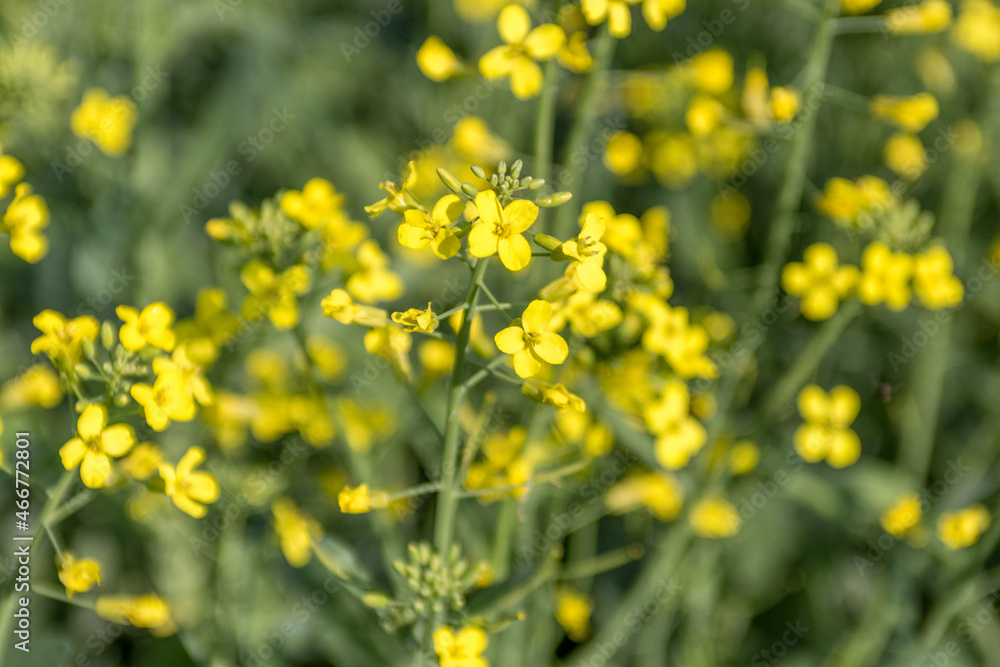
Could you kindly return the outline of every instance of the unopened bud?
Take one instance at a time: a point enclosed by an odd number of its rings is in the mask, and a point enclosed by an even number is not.
[[[446,187],[448,187],[452,192],[457,193],[461,192],[463,187],[462,183],[445,169],[442,167],[437,168],[437,174]]]
[[[545,207],[556,207],[566,203],[572,199],[572,193],[568,192],[558,192],[547,196],[546,196],[537,201],[538,206]]]

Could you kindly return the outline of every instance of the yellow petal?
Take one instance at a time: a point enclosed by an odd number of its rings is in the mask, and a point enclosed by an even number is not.
[[[502,78],[506,76],[510,73],[514,61],[511,57],[510,47],[506,46],[499,46],[490,50],[479,59],[479,68],[481,73],[485,78],[493,80]]]
[[[531,250],[530,246],[524,237],[518,233],[509,237],[500,239],[498,243],[498,249],[500,258],[505,267],[512,271],[518,271],[524,268],[529,264],[531,257]]]
[[[93,439],[98,437],[104,429],[107,421],[107,410],[103,405],[97,404],[93,404],[86,407],[78,420],[77,430],[80,436],[85,440]]]
[[[538,339],[532,349],[541,359],[551,364],[559,364],[563,362],[568,355],[568,348],[567,344],[563,338],[557,334],[549,332],[543,332],[538,335]]]
[[[531,56],[537,60],[547,60],[556,55],[566,42],[566,35],[562,28],[554,24],[544,24],[532,30],[525,38],[524,45]]]
[[[522,378],[528,378],[537,374],[541,369],[542,365],[540,360],[528,350],[523,349],[516,352],[513,356],[513,363],[516,374]]]
[[[516,200],[506,207],[503,212],[507,228],[512,233],[521,233],[530,228],[537,218],[539,211],[538,206],[532,202],[525,200]]]
[[[90,451],[85,452],[81,466],[81,477],[85,485],[90,488],[102,488],[105,484],[111,472],[111,463],[109,458],[106,454]]]
[[[109,427],[101,433],[101,447],[105,453],[115,457],[119,457],[123,456],[131,449],[135,442],[135,435],[131,426],[120,424]]]
[[[210,474],[202,472],[196,472],[187,476],[185,479],[187,486],[184,493],[193,499],[202,503],[211,503],[218,499],[219,495],[219,489],[218,484],[214,478]]]
[[[497,346],[500,351],[506,354],[514,354],[524,348],[524,330],[516,325],[502,330],[496,335],[494,339]]]
[[[495,235],[493,223],[480,222],[474,225],[471,230],[468,237],[469,251],[473,256],[481,258],[491,256],[497,252],[499,238]]]
[[[464,211],[464,204],[457,195],[451,194],[443,197],[435,204],[432,213],[432,217],[435,222],[439,224],[453,223]]]
[[[518,44],[522,42],[530,29],[531,25],[530,17],[525,9],[521,5],[513,4],[505,7],[501,12],[498,18],[498,31],[502,39],[509,44]]]
[[[198,466],[205,458],[205,451],[200,447],[191,447],[181,459],[177,465],[176,470],[177,476],[182,479],[187,477],[191,473],[192,469]]]
[[[631,9],[623,2],[611,2],[609,9],[609,16],[608,20],[609,26],[609,31],[612,36],[619,38],[627,37],[631,31]]]
[[[830,422],[837,426],[842,426],[846,427],[852,423],[859,413],[861,404],[859,394],[849,386],[841,385],[833,388],[830,393],[830,411],[829,418]]]
[[[522,314],[522,326],[525,331],[529,333],[539,333],[545,331],[552,317],[553,312],[550,304],[543,300],[533,300]]]
[[[79,438],[73,438],[66,443],[60,448],[59,453],[62,463],[67,470],[71,470],[81,462],[87,449],[83,441]]]
[[[528,99],[538,94],[543,84],[543,73],[537,63],[526,57],[520,57],[513,61],[510,73],[512,93],[519,99]]]
[[[828,395],[823,389],[816,385],[808,385],[803,388],[799,394],[797,402],[799,411],[805,421],[814,422],[818,422],[825,421],[828,417],[830,410],[830,403]]]

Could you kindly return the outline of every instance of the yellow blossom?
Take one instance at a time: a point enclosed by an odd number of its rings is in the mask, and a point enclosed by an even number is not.
[[[953,262],[951,256],[943,246],[937,245],[914,257],[913,272],[914,291],[925,307],[934,310],[958,306],[962,302],[964,291],[963,283],[953,274]]]
[[[686,384],[677,380],[671,380],[665,386],[659,398],[646,407],[643,414],[647,428],[656,438],[654,447],[656,459],[663,467],[673,470],[683,468],[702,447],[707,439],[704,427],[690,415],[690,394]]]
[[[488,643],[487,635],[482,629],[475,627],[465,627],[456,634],[449,626],[436,628],[433,634],[434,649],[441,667],[488,667],[487,660],[481,656]]]
[[[583,290],[574,293],[565,301],[554,307],[554,315],[550,329],[558,333],[568,322],[573,333],[586,338],[592,338],[605,331],[611,330],[621,323],[623,315],[618,305],[608,300],[598,299],[594,292]]]
[[[872,99],[870,109],[874,115],[896,125],[906,132],[915,133],[922,131],[929,123],[938,117],[939,107],[937,100],[932,94],[926,92],[911,96],[877,96]]]
[[[679,515],[684,499],[684,491],[679,481],[672,474],[659,472],[649,472],[631,476],[610,488],[605,497],[605,504],[613,512],[617,514],[625,513],[641,506],[649,510],[652,515],[661,521],[671,521]]]
[[[306,349],[309,359],[319,375],[323,380],[330,381],[336,379],[348,365],[343,349],[334,341],[319,335],[310,335],[306,341]]]
[[[141,350],[148,345],[166,351],[170,351],[174,348],[176,337],[172,327],[175,316],[173,311],[166,303],[156,302],[145,307],[141,312],[132,307],[123,305],[116,308],[116,313],[123,323],[119,331],[119,338],[123,347],[130,350]]]
[[[673,308],[650,294],[649,307],[645,314],[651,320],[642,337],[642,345],[645,350],[662,356],[681,378],[688,379],[695,377],[713,378],[718,375],[717,366],[705,355],[709,344],[709,336],[703,327],[690,323],[687,308]],[[630,305],[635,306],[639,300],[634,298]]]
[[[172,421],[185,422],[193,419],[197,410],[192,394],[181,374],[174,370],[166,370],[157,376],[152,386],[142,383],[133,384],[130,390],[131,397],[143,408],[144,416],[150,427],[159,432],[165,430]]]
[[[307,229],[315,229],[319,227],[331,217],[339,212],[343,203],[343,196],[338,193],[330,182],[321,178],[312,178],[305,185],[301,191],[289,190],[282,196],[280,205],[283,213],[300,224]]]
[[[272,508],[275,530],[278,535],[281,549],[288,563],[294,567],[303,567],[311,560],[313,542],[322,535],[319,524],[315,520],[300,512],[293,501],[287,498],[281,498],[273,503]]]
[[[891,507],[881,514],[880,521],[881,525],[886,532],[895,537],[902,537],[910,533],[919,526],[922,516],[919,495],[910,493],[903,496]]]
[[[173,634],[176,630],[170,615],[170,608],[163,599],[155,595],[147,595],[139,597],[103,596],[96,601],[95,608],[96,613],[103,618],[119,624],[129,623],[136,627],[149,628],[153,634],[161,637]]]
[[[590,598],[575,591],[564,588],[556,592],[555,618],[565,631],[568,637],[575,642],[582,643],[591,634],[590,617],[594,608],[594,603]]]
[[[919,4],[891,9],[885,15],[886,27],[890,33],[901,34],[923,34],[939,32],[947,28],[952,23],[952,12],[951,5],[945,0],[925,0]]]
[[[380,327],[385,325],[387,320],[387,313],[382,309],[355,303],[347,291],[338,288],[332,290],[331,294],[322,300],[321,305],[324,316],[345,324],[357,323],[365,326]]]
[[[280,330],[287,330],[296,326],[300,318],[299,306],[296,297],[307,292],[312,281],[307,267],[303,265],[296,265],[279,274],[258,259],[245,264],[240,273],[241,281],[250,293],[244,302],[241,311],[244,318],[251,321],[255,321],[266,315],[273,325]]]
[[[707,498],[698,501],[692,508],[689,519],[695,534],[707,538],[719,539],[730,537],[738,533],[742,522],[734,506],[726,500],[721,498]]]
[[[745,233],[750,221],[752,211],[748,200],[741,192],[731,192],[726,194],[719,194],[713,200],[711,206],[711,214],[712,222],[717,229],[729,237],[740,237]]]
[[[429,302],[427,309],[423,310],[412,308],[404,312],[397,312],[392,314],[392,321],[403,326],[405,331],[409,333],[415,332],[430,333],[436,329],[439,323],[437,317],[433,312]]]
[[[0,198],[6,197],[13,186],[19,182],[24,176],[24,168],[20,161],[12,156],[0,154]],[[1,152],[3,147],[0,147]]]
[[[76,593],[87,592],[95,585],[100,585],[100,567],[97,562],[89,559],[76,559],[70,552],[63,552],[59,568],[58,576],[60,581],[66,588],[67,596],[71,597]]]
[[[485,78],[495,80],[509,77],[513,94],[519,99],[528,99],[538,94],[543,84],[543,73],[536,61],[546,61],[557,55],[565,42],[566,36],[562,28],[554,24],[544,24],[532,29],[530,17],[525,9],[518,4],[507,5],[500,13],[497,25],[499,33],[505,44],[491,49],[479,60],[479,68]]]
[[[370,492],[367,484],[363,484],[357,487],[345,487],[338,493],[338,501],[341,512],[352,514],[366,513],[374,509],[380,509],[388,506],[388,495],[383,491],[376,491]]]
[[[850,427],[860,411],[861,402],[858,393],[850,387],[842,385],[835,387],[828,393],[816,385],[808,385],[802,389],[798,396],[798,409],[805,422],[796,429],[794,436],[794,446],[801,459],[811,463],[825,459],[831,467],[842,468],[857,462],[861,452],[861,443],[857,435]]]
[[[581,0],[581,7],[586,21],[591,25],[597,25],[607,20],[610,34],[615,37],[620,38],[627,37],[631,32],[632,23],[630,5],[636,4],[642,0]]]
[[[686,7],[686,0],[642,0],[642,13],[645,20],[651,29],[658,32],[663,30],[666,26],[669,20],[683,13]]]
[[[430,247],[436,256],[442,259],[453,257],[461,247],[461,243],[450,228],[464,212],[464,205],[457,195],[451,194],[441,198],[435,205],[430,215],[414,208],[404,211],[404,221],[398,228],[398,240],[402,246],[415,249]]]
[[[45,353],[56,367],[65,372],[71,372],[83,356],[83,345],[93,341],[99,333],[99,325],[93,316],[81,316],[70,320],[54,310],[45,309],[32,319],[33,325],[43,333],[33,341],[30,348],[32,354]]]
[[[122,470],[137,480],[144,481],[152,477],[158,470],[160,465],[163,461],[163,454],[154,444],[146,442],[136,445],[128,456],[119,463]]]
[[[165,483],[165,492],[179,509],[195,518],[202,518],[208,512],[204,505],[215,502],[219,496],[218,483],[210,473],[194,470],[205,458],[205,451],[199,447],[191,447],[180,460],[176,467],[164,463],[159,466],[159,472]]]
[[[27,406],[37,406],[45,408],[53,408],[63,400],[63,392],[58,375],[46,364],[35,364],[22,373],[0,393],[0,405],[15,408]]]
[[[111,474],[111,458],[124,456],[134,445],[136,438],[132,427],[125,424],[107,425],[108,417],[106,408],[99,404],[91,404],[84,409],[77,421],[77,435],[60,448],[59,454],[65,469],[70,470],[80,465],[81,479],[88,488],[100,488],[104,486]]]
[[[842,0],[842,10],[847,14],[859,14],[864,13],[872,9],[881,3],[882,0]]]
[[[32,192],[31,186],[26,183],[19,183],[15,189],[15,196],[0,219],[0,232],[10,234],[10,244],[13,254],[30,263],[37,263],[48,253],[48,241],[41,231],[48,225],[50,213],[44,199],[40,196]]]
[[[462,71],[462,65],[454,53],[439,37],[432,35],[427,38],[417,52],[416,61],[419,69],[426,77],[436,82],[442,82]]]
[[[607,279],[603,269],[604,259],[607,247],[600,241],[606,230],[606,219],[594,213],[588,213],[584,219],[580,234],[575,238],[562,243],[559,247],[557,252],[574,260],[572,265],[575,270],[575,276],[586,290],[597,293],[605,290]]]
[[[477,194],[475,201],[480,221],[474,224],[469,234],[469,253],[480,258],[491,256],[498,253],[504,266],[512,271],[519,271],[528,265],[531,257],[531,249],[523,234],[535,221],[538,215],[538,207],[532,202],[525,200],[517,200],[502,208],[496,193],[492,189]]]
[[[513,355],[513,363],[515,371],[519,377],[528,378],[537,374],[542,368],[542,363],[559,364],[563,363],[568,355],[568,346],[563,338],[548,329],[552,318],[552,307],[547,301],[533,300],[523,312],[520,326],[513,325],[499,332],[494,338],[499,351]]]
[[[664,187],[675,189],[684,187],[694,178],[698,171],[698,158],[696,146],[692,138],[684,133],[672,134],[656,133],[647,138],[650,147],[649,164],[650,171]]]
[[[714,47],[699,54],[684,63],[682,71],[692,86],[698,90],[713,95],[720,95],[726,92],[732,87],[734,75],[734,62],[732,56],[722,48]]]
[[[694,137],[704,137],[710,135],[724,120],[726,113],[725,107],[715,99],[706,95],[696,95],[691,101],[685,115],[686,126]]]
[[[862,255],[862,271],[858,286],[858,295],[863,304],[870,305],[885,303],[891,310],[901,311],[909,305],[911,298],[911,290],[909,286],[909,280],[913,272],[914,258],[904,252],[892,252],[883,242],[873,242],[867,246]]]
[[[865,176],[854,182],[838,177],[828,180],[822,194],[817,203],[818,207],[823,214],[844,225],[863,227],[870,227],[873,218],[880,216],[895,204],[896,199],[885,180],[872,176]]]
[[[522,384],[522,393],[529,398],[540,403],[551,405],[559,410],[570,410],[582,412],[587,408],[584,401],[578,396],[569,392],[563,384],[548,385],[537,381],[530,380]]]
[[[925,154],[925,149],[919,138],[907,133],[899,132],[892,135],[886,142],[883,152],[883,158],[887,166],[896,174],[908,180],[914,180],[920,177],[927,168],[927,162]]]
[[[954,550],[962,549],[975,544],[990,525],[991,519],[988,509],[984,505],[978,504],[955,511],[943,512],[939,517],[937,523],[938,536],[947,548]]]
[[[635,172],[640,168],[643,148],[641,140],[635,135],[626,131],[618,131],[608,139],[603,156],[603,162],[609,171],[619,176],[627,176]]]
[[[407,379],[412,379],[412,368],[409,358],[409,352],[412,346],[412,337],[399,326],[387,325],[373,328],[366,332],[363,340],[366,351],[388,361],[395,372],[401,377]]]
[[[586,45],[587,39],[587,34],[583,31],[576,31],[571,34],[565,44],[560,50],[558,56],[558,60],[559,64],[573,72],[580,73],[589,72],[593,67],[594,61]]]
[[[225,292],[219,288],[204,288],[199,292],[196,300],[194,317],[177,322],[175,331],[178,343],[183,343],[191,360],[205,368],[212,364],[218,356],[221,348],[236,334],[240,327],[239,318],[229,312],[227,308],[228,299]]]
[[[359,300],[370,302],[379,301],[390,301],[399,297],[403,291],[403,284],[399,276],[390,270],[388,258],[375,240],[367,240],[360,245],[356,254],[358,269],[352,273],[346,282],[346,288],[349,293]]]
[[[802,299],[802,315],[808,319],[816,321],[828,319],[836,312],[839,302],[851,293],[860,277],[857,267],[839,265],[836,250],[826,243],[817,243],[808,247],[803,255],[804,262],[791,262],[784,267],[781,278],[782,286],[785,291]]]
[[[365,211],[373,218],[381,214],[384,210],[388,209],[402,216],[405,210],[413,208],[423,210],[417,201],[412,191],[416,184],[418,175],[415,162],[410,160],[401,187],[391,181],[380,183],[379,187],[386,195],[383,199],[365,207]]]
[[[983,62],[995,62],[1000,60],[1000,8],[988,0],[963,0],[960,13],[951,34],[953,42],[961,49],[972,54]]]
[[[119,157],[127,151],[132,141],[132,130],[137,120],[138,113],[134,101],[124,96],[110,97],[104,89],[93,88],[86,91],[79,107],[74,110],[71,116],[71,128],[76,136],[94,142],[102,152],[111,157]]]
[[[775,86],[771,91],[770,109],[774,120],[779,123],[787,123],[792,121],[799,109],[801,100],[797,91],[793,88],[787,87]]]
[[[760,459],[760,450],[754,442],[750,441],[742,441],[737,443],[729,450],[729,465],[734,475],[741,475],[749,473],[757,467]]]

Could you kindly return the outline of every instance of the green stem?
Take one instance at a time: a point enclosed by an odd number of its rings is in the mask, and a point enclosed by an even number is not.
[[[525,482],[518,484],[479,489],[475,489],[457,492],[457,497],[464,498],[479,497],[510,492],[522,489],[531,485],[540,484],[556,481],[562,478],[577,472],[590,465],[590,461],[579,461],[550,472],[541,474],[534,477]]]
[[[863,17],[850,17],[840,18],[833,21],[834,27],[834,31],[837,35],[854,34],[879,33],[885,33],[887,24],[885,18],[881,16],[865,16]]]
[[[587,560],[578,561],[573,563],[563,570],[561,578],[568,580],[590,578],[596,575],[625,565],[642,557],[644,549],[638,543],[599,555]]]
[[[803,109],[791,143],[785,175],[778,197],[775,213],[768,233],[758,289],[754,301],[756,311],[762,310],[777,291],[780,272],[786,258],[792,235],[796,215],[802,199],[818,109],[824,99],[823,83],[828,67],[834,34],[834,17],[840,9],[840,0],[826,0],[823,20],[820,24],[803,72],[802,88],[804,98]]]
[[[466,388],[464,381],[466,356],[468,348],[472,323],[475,317],[478,293],[490,258],[481,258],[476,261],[466,300],[466,313],[457,337],[455,359],[447,401],[445,435],[441,465],[441,490],[438,497],[435,519],[435,546],[439,554],[446,554],[450,548],[453,537],[459,489],[459,481],[457,477],[459,441],[461,432],[459,415]]]
[[[503,306],[495,297],[485,284],[480,283],[479,287],[497,311],[501,313],[508,323],[511,324],[515,321],[506,311]]]
[[[535,160],[533,174],[534,178],[549,180],[551,172],[556,104],[557,81],[559,72],[556,59],[552,58],[545,67],[543,88],[540,95],[534,131],[534,144]]]
[[[594,66],[589,74],[579,101],[575,120],[571,129],[562,158],[562,162],[564,169],[563,176],[556,185],[556,189],[569,191],[578,194],[583,186],[582,178],[587,167],[594,157],[587,155],[587,145],[591,139],[597,117],[597,108],[604,90],[609,68],[617,42],[608,31],[607,24],[603,24],[596,42],[595,49]],[[560,239],[568,236],[577,210],[576,206],[564,205],[560,208],[555,222],[553,235]]]

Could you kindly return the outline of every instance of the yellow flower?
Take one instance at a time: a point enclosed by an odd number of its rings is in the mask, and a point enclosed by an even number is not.
[[[493,133],[483,119],[475,116],[466,116],[455,125],[450,145],[462,158],[471,163],[495,163],[509,158],[512,152],[510,144],[501,137]]]
[[[358,269],[351,274],[345,285],[349,293],[359,300],[371,302],[376,301],[389,301],[395,299],[403,293],[403,284],[399,276],[388,268],[388,258],[380,248],[377,242],[373,240],[367,240],[359,246],[356,256]]]
[[[43,198],[36,194],[32,194],[31,186],[26,183],[19,183],[15,189],[15,196],[0,219],[0,231],[10,234],[10,244],[13,254],[30,263],[36,263],[46,255],[48,250],[48,242],[42,231],[49,223],[49,210]]]
[[[921,176],[928,166],[925,155],[925,149],[919,138],[907,133],[899,132],[894,134],[887,140],[883,152],[883,158],[887,166],[896,174],[908,180],[915,180]]]
[[[722,48],[714,47],[703,52],[683,63],[683,73],[693,87],[700,91],[713,95],[720,95],[726,92],[732,87],[734,75],[734,62],[732,56]]]
[[[374,509],[381,509],[388,506],[388,495],[383,491],[370,492],[367,484],[363,484],[357,487],[344,487],[338,494],[338,501],[340,509],[343,513],[355,514],[366,513]]]
[[[839,266],[837,254],[833,247],[825,243],[817,243],[808,247],[804,253],[804,262],[791,262],[784,267],[781,278],[782,286],[785,291],[802,299],[801,311],[805,318],[816,321],[828,319],[836,312],[839,302],[851,293],[859,278],[859,272],[856,266]]]
[[[694,141],[689,135],[682,133],[669,135],[661,133],[656,133],[647,137],[650,147],[649,169],[664,187],[677,189],[684,187],[694,178],[698,170],[698,157]]]
[[[686,7],[686,0],[643,0],[642,11],[644,19],[651,29],[655,31],[661,31],[666,27],[668,20],[674,18],[682,13]]]
[[[552,307],[547,301],[533,300],[523,312],[520,326],[511,326],[500,331],[495,337],[495,343],[500,351],[513,356],[513,363],[515,371],[520,378],[528,378],[537,374],[542,368],[542,363],[562,364],[568,356],[568,346],[562,337],[548,330],[552,317]]]
[[[81,316],[70,320],[54,310],[45,309],[32,319],[33,325],[43,333],[32,342],[30,349],[33,354],[45,353],[56,367],[65,372],[71,372],[83,356],[83,342],[92,342],[99,334],[99,325],[93,316]]]
[[[690,394],[686,385],[678,380],[671,380],[666,384],[660,397],[645,408],[643,415],[648,429],[657,438],[655,442],[655,455],[658,462],[665,468],[673,470],[683,468],[689,461],[704,445],[706,438],[705,428],[690,415]]]
[[[344,324],[354,323],[374,327],[380,327],[386,324],[387,314],[384,310],[369,306],[354,303],[350,295],[345,290],[337,288],[332,290],[331,294],[322,300],[321,305],[324,316],[338,321]]]
[[[528,265],[531,257],[531,248],[522,233],[532,226],[538,215],[538,207],[532,202],[525,200],[516,200],[503,209],[496,194],[492,189],[478,194],[475,200],[479,220],[472,228],[469,234],[469,252],[476,257],[483,258],[498,253],[504,266],[512,271],[519,271]]]
[[[176,341],[175,332],[171,329],[175,316],[173,310],[166,304],[162,302],[156,302],[147,306],[140,312],[135,308],[123,305],[116,308],[116,314],[124,322],[119,331],[119,338],[123,347],[130,350],[138,351],[149,345],[165,351],[172,351]]]
[[[404,211],[404,221],[397,230],[398,240],[403,247],[418,249],[430,246],[435,255],[442,259],[447,259],[455,255],[461,247],[461,243],[450,228],[464,212],[464,205],[457,195],[451,194],[441,198],[435,205],[430,215],[423,211],[412,209]]]
[[[842,0],[842,8],[844,12],[848,14],[858,14],[866,12],[872,9],[881,3],[882,0]]]
[[[800,457],[807,462],[817,462],[825,459],[831,467],[842,468],[851,465],[859,458],[861,450],[860,439],[850,427],[860,411],[861,402],[858,393],[850,387],[842,385],[835,387],[828,393],[816,385],[808,385],[802,389],[798,396],[798,409],[805,422],[796,429],[794,436],[794,446]]]
[[[433,35],[428,37],[418,50],[416,60],[418,67],[425,76],[435,82],[442,82],[450,78],[462,70],[462,65],[453,52],[439,37]]]
[[[705,137],[711,134],[722,122],[727,114],[724,106],[714,98],[704,95],[696,95],[692,99],[685,114],[685,124],[694,137]]]
[[[165,492],[172,500],[177,507],[194,518],[202,518],[208,510],[203,505],[215,502],[219,496],[218,483],[212,475],[206,472],[193,470],[205,459],[205,451],[199,447],[190,447],[175,467],[168,464],[160,464],[159,472],[165,483]]]
[[[742,441],[735,444],[729,452],[729,465],[734,475],[741,475],[746,474],[755,469],[759,462],[760,458],[760,450],[754,442],[750,441]]]
[[[158,375],[175,374],[179,377],[184,391],[201,405],[205,406],[211,404],[213,400],[211,386],[205,377],[201,367],[193,362],[190,358],[186,346],[180,345],[174,349],[171,357],[160,356],[154,359],[152,364],[154,373]]]
[[[306,342],[306,349],[309,359],[322,379],[329,381],[336,379],[347,366],[347,361],[343,349],[334,341],[319,335],[310,335]]]
[[[686,380],[695,377],[710,378],[718,377],[718,368],[705,354],[710,341],[707,331],[703,327],[689,323],[689,314],[686,308],[673,308],[655,297],[648,295],[651,299],[650,307],[646,314],[651,321],[642,338],[642,345],[645,350],[660,355],[666,360],[677,375]],[[633,299],[632,304],[638,303]]]
[[[522,393],[529,398],[537,402],[553,406],[558,410],[567,410],[582,412],[586,410],[586,404],[580,397],[568,391],[564,385],[560,383],[549,385],[534,380],[530,380],[522,384]]]
[[[951,38],[959,48],[972,54],[983,62],[995,62],[1000,59],[1000,8],[988,0],[964,0],[961,6],[961,11],[952,31]]]
[[[919,526],[922,513],[918,494],[906,494],[897,500],[895,504],[884,512],[880,518],[881,525],[886,532],[895,537],[902,537],[910,533]]]
[[[505,44],[491,49],[479,60],[479,68],[484,77],[493,80],[509,77],[513,94],[519,99],[527,99],[536,95],[542,89],[543,73],[536,61],[546,61],[557,55],[567,39],[565,32],[556,24],[544,24],[532,29],[530,17],[524,8],[517,4],[504,7],[498,18],[497,29]]]
[[[569,589],[563,588],[556,592],[555,618],[564,629],[568,637],[575,642],[581,643],[587,639],[591,633],[590,618],[594,608],[594,602],[588,597]]]
[[[405,327],[405,331],[409,333],[415,332],[430,333],[436,329],[439,323],[437,317],[433,312],[431,308],[431,303],[428,303],[427,309],[422,311],[416,308],[411,308],[404,312],[397,312],[392,314],[392,321]]]
[[[163,461],[163,454],[153,443],[140,443],[134,447],[129,456],[121,461],[120,465],[122,470],[137,480],[145,481],[157,473],[160,465]]]
[[[865,176],[854,182],[839,177],[828,180],[817,205],[821,212],[841,224],[866,227],[870,225],[872,217],[878,216],[893,206],[896,200],[887,183],[882,179],[872,176]]]
[[[298,324],[300,317],[299,307],[296,297],[308,291],[311,281],[308,269],[303,265],[296,265],[278,274],[270,267],[257,259],[245,264],[240,273],[241,281],[250,293],[244,302],[241,311],[244,318],[250,321],[255,321],[266,315],[275,327],[280,330],[287,330],[293,328]]]
[[[787,123],[792,121],[799,109],[801,100],[797,91],[792,88],[777,86],[771,90],[771,95],[770,106],[772,115],[775,121],[779,123]]]
[[[707,498],[699,501],[692,508],[689,519],[695,533],[701,537],[718,539],[731,537],[739,532],[741,524],[741,519],[734,506],[726,500],[721,498]]]
[[[564,327],[567,320],[573,333],[582,337],[591,338],[605,331],[612,329],[621,323],[623,315],[618,305],[611,301],[598,299],[595,293],[583,290],[573,294],[564,302],[554,308],[554,316],[550,329],[557,332]]]
[[[455,347],[450,341],[431,339],[422,343],[418,350],[418,356],[425,375],[425,381],[430,381],[450,372],[453,368],[455,356]]]
[[[963,284],[953,273],[953,261],[947,250],[943,246],[937,245],[914,257],[913,279],[914,291],[925,307],[934,310],[958,306],[962,301],[964,292]]]
[[[607,247],[600,241],[605,232],[606,226],[606,219],[594,213],[590,213],[585,217],[580,234],[575,238],[562,243],[558,250],[562,254],[574,260],[573,266],[576,277],[584,288],[595,293],[604,291],[607,280],[603,267]]]
[[[379,184],[379,188],[387,194],[383,199],[365,207],[365,211],[373,218],[380,215],[386,208],[402,216],[405,210],[413,208],[423,210],[413,194],[412,190],[416,184],[418,175],[415,161],[410,161],[401,187],[389,180]]]
[[[488,667],[488,661],[480,655],[486,649],[488,642],[487,634],[481,629],[476,627],[468,627],[464,628],[456,634],[449,626],[436,628],[433,634],[434,649],[438,657],[441,667]]]
[[[608,140],[603,157],[603,162],[609,171],[619,176],[627,176],[634,173],[640,168],[643,148],[641,140],[635,135],[626,131],[618,131]]]
[[[607,20],[610,34],[615,37],[620,38],[627,37],[631,32],[632,19],[629,5],[636,4],[642,0],[581,0],[581,7],[586,21],[591,25],[597,25]]]
[[[343,196],[337,193],[333,185],[327,180],[320,178],[312,178],[305,185],[302,191],[290,190],[283,194],[280,204],[282,212],[290,218],[298,222],[307,229],[315,229],[323,224],[330,218],[340,212],[343,202]]]
[[[70,552],[64,552],[60,564],[58,576],[66,589],[68,597],[72,597],[75,593],[87,592],[95,585],[100,585],[100,567],[97,562],[89,559],[83,559],[77,560]]]
[[[10,189],[22,179],[24,175],[24,168],[20,161],[9,155],[4,155],[0,154],[0,198],[6,197],[10,191]]]
[[[400,377],[412,381],[412,368],[409,357],[409,352],[412,346],[412,337],[399,326],[387,325],[371,329],[365,333],[363,341],[367,352],[376,355],[389,362],[392,369]]]
[[[937,522],[937,531],[939,537],[946,547],[952,550],[962,549],[975,544],[990,525],[991,519],[988,509],[980,503],[969,507],[954,511],[942,513]]]
[[[193,419],[197,410],[192,394],[180,373],[173,370],[167,370],[158,374],[152,386],[142,383],[135,383],[130,389],[131,396],[143,409],[145,419],[151,428],[158,432],[165,430],[172,421],[185,422]]]
[[[178,343],[184,344],[191,360],[206,368],[213,363],[218,356],[221,348],[236,334],[240,327],[239,318],[227,311],[227,296],[223,290],[214,287],[202,289],[199,293],[196,300],[194,317],[178,322],[175,329]]]
[[[86,91],[79,107],[75,109],[71,116],[71,128],[76,136],[94,142],[102,152],[111,157],[119,157],[127,151],[132,141],[132,130],[137,120],[138,113],[134,102],[125,96],[110,97],[104,89],[93,88]]]
[[[313,542],[320,537],[322,533],[319,525],[316,521],[299,511],[292,500],[284,497],[272,504],[272,511],[274,518],[275,531],[278,535],[281,549],[288,563],[294,567],[304,567],[311,559]]]
[[[7,387],[0,394],[0,405],[15,408],[27,406],[37,406],[45,408],[53,408],[61,402],[64,396],[59,377],[47,364],[35,364],[22,373]]]
[[[105,406],[97,404],[93,404],[86,407],[79,417],[77,424],[77,435],[60,448],[59,453],[64,469],[71,470],[80,464],[82,481],[88,488],[100,488],[104,486],[111,474],[111,457],[117,458],[125,455],[134,445],[136,438],[131,426],[120,424],[107,426],[108,415]]]
[[[564,67],[572,72],[581,73],[589,72],[593,68],[594,60],[586,46],[587,38],[587,33],[581,30],[573,33],[559,52],[558,57],[558,62]]]
[[[952,12],[951,5],[945,0],[925,0],[920,4],[892,9],[887,12],[885,17],[886,27],[890,33],[901,34],[922,34],[939,32],[947,28],[952,23]]]
[[[867,246],[862,256],[862,272],[858,286],[858,295],[863,304],[870,305],[884,303],[893,311],[901,311],[909,305],[911,298],[909,279],[913,272],[914,261],[912,257],[904,252],[892,252],[883,242],[873,242]]]
[[[932,94],[926,92],[911,96],[875,96],[870,103],[871,112],[876,116],[894,124],[910,133],[917,133],[921,131],[932,121],[938,117],[939,107],[937,100]]]
[[[609,489],[605,497],[605,504],[613,513],[620,514],[625,513],[639,506],[645,507],[653,516],[662,521],[671,521],[678,516],[683,505],[684,494],[683,487],[673,475],[660,472],[649,472],[632,476],[616,484]]]
[[[171,618],[169,606],[163,599],[155,595],[146,595],[141,597],[102,596],[96,601],[95,612],[103,618],[119,624],[127,622],[137,627],[149,628],[153,634],[161,637],[173,634],[175,627]]]

